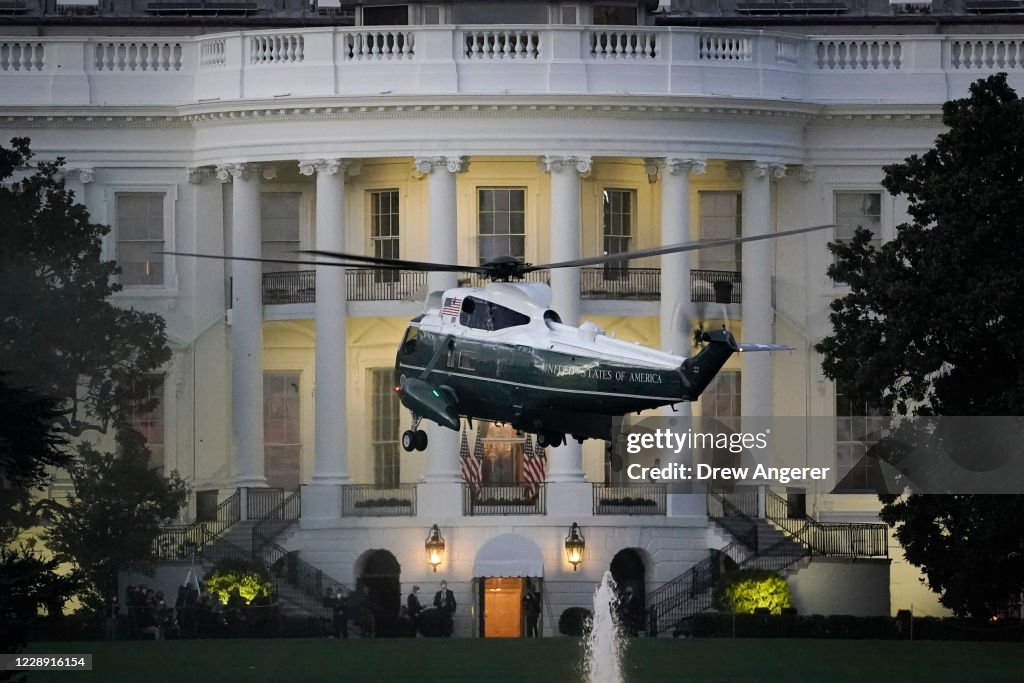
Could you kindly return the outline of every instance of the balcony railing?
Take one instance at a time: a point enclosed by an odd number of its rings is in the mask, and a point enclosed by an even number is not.
[[[478,487],[463,484],[463,515],[468,516],[509,515],[546,515],[546,486],[542,484],[515,483],[517,484],[491,485]]]
[[[366,269],[347,269],[346,274],[347,300],[352,301],[394,301],[413,300],[419,292],[425,290],[427,283],[427,273],[413,271],[378,271]],[[269,305],[315,303],[315,270],[310,270],[266,273],[263,276],[263,305]]]
[[[660,270],[655,268],[616,268],[605,267],[601,268],[581,268],[581,298],[600,300],[636,300],[655,301],[660,298]]]
[[[593,511],[595,515],[666,515],[666,486],[662,484],[593,484]]]
[[[394,488],[369,485],[342,485],[341,516],[346,517],[379,517],[416,516],[417,490],[416,484],[402,484]]]
[[[690,278],[691,300],[695,303],[708,303],[737,304],[742,303],[742,278],[740,272],[711,270],[691,270]]]
[[[240,101],[379,96],[384,82],[391,92],[407,95],[548,94],[747,98],[784,103],[938,104],[966,94],[969,83],[989,73],[1008,71],[1012,87],[1024,87],[1024,38],[1020,34],[976,35],[802,35],[721,28],[564,26],[512,26],[323,27],[231,32],[190,37],[12,37],[0,39],[0,89],[8,106],[161,105],[173,106],[217,102],[216,108],[232,108]],[[152,3],[165,11],[193,12],[204,3]],[[217,12],[248,8],[251,2],[208,2]],[[187,115],[220,117],[220,111]],[[425,67],[438,77],[423,78]]]
[[[656,268],[630,268],[626,269],[582,268],[580,298],[591,300],[624,300],[657,301],[660,296],[660,270]],[[350,268],[346,271],[347,295],[348,301],[403,301],[414,300],[427,288],[427,273],[415,271],[380,271]],[[315,270],[264,273],[263,277],[263,305],[270,305],[315,303]],[[480,275],[468,274],[458,282],[461,286],[482,287],[486,280]],[[718,276],[731,276],[737,284],[731,296],[736,304],[739,300],[739,273],[720,273],[716,271],[694,271],[694,273],[712,273]],[[549,274],[545,272],[532,272],[523,279],[529,282],[549,282]],[[706,280],[696,280],[691,276],[691,290],[694,295],[703,291],[700,287],[712,287]]]

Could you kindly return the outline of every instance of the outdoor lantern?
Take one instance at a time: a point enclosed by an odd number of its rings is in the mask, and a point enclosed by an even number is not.
[[[579,563],[582,561],[585,547],[585,540],[580,531],[578,524],[574,522],[571,527],[569,534],[566,538],[564,543],[568,561],[573,565],[573,570],[576,571]]]
[[[434,573],[443,560],[445,548],[445,542],[441,535],[437,524],[433,524],[431,528],[428,536],[425,542],[425,547],[429,564],[432,566]]]

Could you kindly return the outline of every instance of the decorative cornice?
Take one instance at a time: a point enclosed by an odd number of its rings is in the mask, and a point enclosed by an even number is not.
[[[316,173],[325,173],[330,175],[334,175],[340,172],[344,172],[349,176],[355,176],[360,174],[362,166],[362,159],[351,159],[333,158],[325,159],[321,158],[317,159],[299,160],[298,165],[300,175],[310,176]]]
[[[217,179],[223,183],[229,182],[235,179],[244,181],[248,180],[253,176],[259,173],[261,167],[257,164],[233,162],[224,164],[218,165],[215,171]]]
[[[201,166],[199,167],[187,167],[186,171],[189,183],[194,184],[200,184],[205,180],[215,177],[215,172],[214,168],[207,166]]]
[[[672,175],[687,174],[691,172],[697,175],[703,175],[707,169],[707,159],[702,159],[671,157],[645,159],[645,170],[652,182],[655,182],[660,172],[666,172]]]
[[[592,169],[592,157],[585,155],[566,156],[556,155],[545,155],[540,161],[545,172],[554,173],[558,173],[564,170],[573,169],[581,175],[586,175],[590,173]]]
[[[80,183],[87,184],[93,182],[95,178],[95,169],[92,167],[66,167],[62,169],[62,174],[65,178],[79,181]]]
[[[446,170],[451,173],[461,173],[467,170],[466,156],[416,156],[413,162],[414,172],[422,176],[429,174],[435,170]]]
[[[815,166],[803,164],[797,167],[797,176],[800,181],[806,183],[810,182],[814,179],[815,171]]]
[[[780,179],[786,176],[786,164],[776,161],[763,161],[757,160],[748,162],[730,163],[727,167],[727,173],[730,178],[737,179],[747,176],[754,178],[769,178]]]

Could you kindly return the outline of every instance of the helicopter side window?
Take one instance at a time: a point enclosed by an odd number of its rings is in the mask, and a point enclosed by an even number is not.
[[[410,326],[407,330],[404,336],[401,347],[402,353],[405,355],[411,354],[415,350],[419,332],[419,328],[412,326]]]
[[[460,317],[460,323],[469,328],[493,331],[530,323],[528,316],[498,304],[474,297],[467,297],[463,302]]]

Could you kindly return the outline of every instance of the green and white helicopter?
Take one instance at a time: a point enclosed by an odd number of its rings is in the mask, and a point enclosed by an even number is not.
[[[317,250],[307,252],[339,265],[438,272],[476,273],[490,281],[482,287],[458,287],[432,292],[425,298],[424,313],[411,320],[398,349],[395,365],[395,388],[403,405],[413,413],[412,427],[402,435],[404,450],[425,450],[428,436],[418,427],[423,418],[458,432],[462,418],[507,423],[517,430],[535,435],[539,446],[560,446],[568,436],[580,441],[590,438],[611,440],[614,417],[697,399],[733,352],[791,350],[785,345],[738,343],[726,329],[702,332],[703,350],[688,358],[613,338],[589,321],[577,326],[562,323],[557,312],[550,308],[552,292],[545,283],[520,281],[528,273],[559,268],[582,267],[794,235],[834,227],[825,225],[732,239],[713,239],[539,265],[528,264],[512,257],[502,257],[475,267],[373,257]]]

